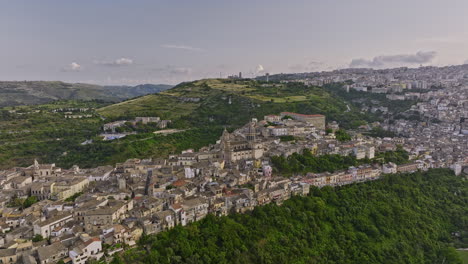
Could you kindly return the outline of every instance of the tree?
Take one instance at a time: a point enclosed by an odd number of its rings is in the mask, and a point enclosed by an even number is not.
[[[123,262],[119,255],[115,255],[111,262],[109,263],[112,264],[125,264],[124,260]]]
[[[351,136],[344,130],[342,129],[340,129],[336,131],[335,132],[336,139],[342,142],[351,140]]]
[[[37,234],[33,237],[32,242],[39,242],[43,240],[44,239],[42,235],[38,234]]]

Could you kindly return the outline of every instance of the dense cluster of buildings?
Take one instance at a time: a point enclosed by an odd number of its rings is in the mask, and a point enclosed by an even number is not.
[[[372,102],[371,105],[360,104],[362,111],[379,112],[385,114],[386,123],[380,125],[383,129],[394,132],[403,138],[402,145],[414,156],[433,167],[455,167],[458,174],[466,162],[468,150],[468,64],[454,66],[438,67],[400,68],[376,70],[372,69],[345,69],[326,72],[302,73],[279,77],[283,82],[298,81],[310,85],[321,86],[332,83],[346,83],[342,88],[348,91],[353,90],[371,93],[379,93],[386,94],[386,98],[390,100],[410,100],[415,103],[406,113],[389,113],[389,108],[381,105],[379,101]],[[356,100],[357,104],[362,101]]]
[[[360,91],[378,93],[401,93],[410,90],[427,90],[436,87],[450,87],[462,85],[468,83],[468,64],[463,65],[442,67],[434,67],[430,66],[426,67],[412,68],[403,67],[399,68],[377,70],[365,68],[353,68],[322,72],[290,74],[291,76],[278,77],[285,81],[297,81],[302,82],[308,85],[322,86],[326,84],[342,82],[350,82],[344,89],[354,89]]]
[[[405,114],[420,117],[417,119],[397,119],[381,125],[383,128],[396,133],[404,138],[404,145],[411,149],[411,153],[416,156],[435,167],[455,167],[458,174],[466,163],[468,155],[468,86],[454,86],[439,90],[422,93],[420,98],[416,104],[411,107]]]
[[[404,138],[371,138],[355,133],[350,141],[344,142],[337,141],[333,132],[340,128],[336,121],[326,124],[324,115],[307,115],[284,112],[277,115],[268,115],[261,121],[254,119],[243,127],[231,132],[225,130],[218,141],[197,151],[187,150],[163,159],[131,159],[119,164],[91,169],[81,169],[76,166],[70,169],[59,168],[52,164],[41,164],[37,162],[26,168],[14,168],[0,172],[0,210],[0,263],[55,263],[62,259],[65,263],[84,263],[91,259],[100,259],[122,250],[122,245],[133,246],[143,233],[154,234],[170,229],[177,225],[186,225],[212,214],[220,216],[235,212],[241,213],[251,210],[256,206],[272,203],[280,204],[294,195],[307,195],[311,186],[334,186],[375,179],[383,173],[409,172],[443,165],[419,159],[419,146]],[[396,150],[399,144],[411,153],[413,160],[407,164],[369,164],[331,173],[310,173],[286,178],[273,172],[271,156],[287,156],[307,149],[316,155],[332,154],[353,155],[358,159],[374,158],[376,152]],[[26,208],[17,202],[32,196],[39,200]],[[283,136],[294,137],[293,141],[281,140]]]
[[[102,128],[104,132],[101,135],[104,140],[112,140],[122,138],[128,135],[137,133],[135,131],[129,132],[119,131],[119,128],[125,127],[128,123],[134,126],[141,124],[145,125],[150,123],[155,124],[158,129],[165,129],[171,122],[171,120],[161,120],[160,117],[137,117],[132,120],[119,120],[104,124]]]

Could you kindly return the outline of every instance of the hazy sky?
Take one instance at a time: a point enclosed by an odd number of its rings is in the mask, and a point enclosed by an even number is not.
[[[464,0],[307,0],[166,0],[29,0],[0,0],[0,80],[56,80],[105,84],[176,83],[181,81],[232,74],[242,71],[245,77],[254,74],[327,70],[346,67],[376,67],[463,64],[468,58],[468,1]]]

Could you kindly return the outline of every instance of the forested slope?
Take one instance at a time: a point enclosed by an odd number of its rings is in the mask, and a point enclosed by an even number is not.
[[[457,263],[462,263],[453,247],[467,247],[467,187],[466,180],[456,176],[449,170],[438,169],[423,173],[386,176],[380,180],[336,188],[313,188],[309,197],[295,197],[285,202],[282,206],[270,205],[259,207],[249,214],[237,214],[219,218],[210,216],[201,221],[185,227],[179,226],[172,230],[153,236],[144,236],[140,242],[139,246],[114,259],[113,263],[294,263]],[[461,236],[455,239],[451,234],[456,232]]]

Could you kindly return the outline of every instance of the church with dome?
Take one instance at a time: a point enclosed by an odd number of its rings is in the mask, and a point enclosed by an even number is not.
[[[263,144],[257,140],[257,132],[255,126],[255,122],[250,122],[247,126],[246,133],[230,133],[225,129],[221,137],[220,143],[221,155],[226,163],[226,164],[230,164],[241,160],[258,159],[262,158],[264,150],[263,148]]]

